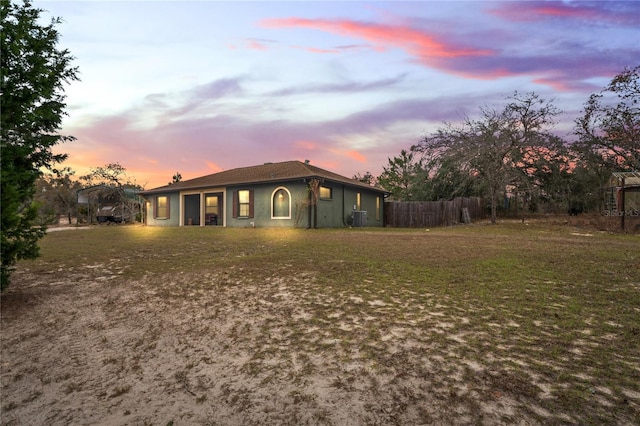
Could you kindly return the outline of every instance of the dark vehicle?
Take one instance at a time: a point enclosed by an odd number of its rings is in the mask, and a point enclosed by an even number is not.
[[[99,209],[96,215],[97,220],[99,224],[118,223],[122,223],[129,222],[131,218],[127,215],[123,214],[122,208],[118,206],[113,206],[107,205]]]

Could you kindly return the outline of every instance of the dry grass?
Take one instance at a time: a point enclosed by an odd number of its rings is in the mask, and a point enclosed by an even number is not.
[[[322,230],[114,227],[52,233],[43,240],[41,259],[21,263],[11,288],[2,297],[2,424],[128,423],[133,424],[443,424],[640,424],[640,273],[637,267],[640,242],[638,236],[610,234],[550,224],[503,223],[497,226],[480,225],[428,230],[360,229]]]

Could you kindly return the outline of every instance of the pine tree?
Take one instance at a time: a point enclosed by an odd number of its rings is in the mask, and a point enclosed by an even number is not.
[[[44,235],[45,229],[37,224],[38,209],[34,201],[35,184],[43,169],[51,169],[64,160],[67,155],[53,154],[52,147],[61,142],[70,141],[74,137],[58,135],[66,106],[63,86],[77,79],[77,68],[71,66],[72,58],[68,50],[57,49],[59,34],[56,29],[60,19],[53,19],[50,24],[44,26],[39,23],[42,10],[33,7],[28,0],[21,5],[14,4],[9,0],[0,0],[1,36],[0,150],[1,166],[0,170],[1,254],[0,288],[4,290],[9,283],[10,274],[18,259],[36,258],[39,254],[38,240]]]

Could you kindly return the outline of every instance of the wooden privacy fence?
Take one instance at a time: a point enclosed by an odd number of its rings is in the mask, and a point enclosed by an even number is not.
[[[485,214],[484,204],[481,197],[466,197],[443,201],[438,201],[384,202],[384,211],[385,225],[391,227],[407,227],[411,228],[424,227],[452,226],[461,223],[469,223],[484,218]]]

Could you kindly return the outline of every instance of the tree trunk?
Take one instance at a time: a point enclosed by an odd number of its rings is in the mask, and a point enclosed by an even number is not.
[[[495,188],[491,188],[491,222],[492,224],[496,224],[497,220],[497,192]]]

